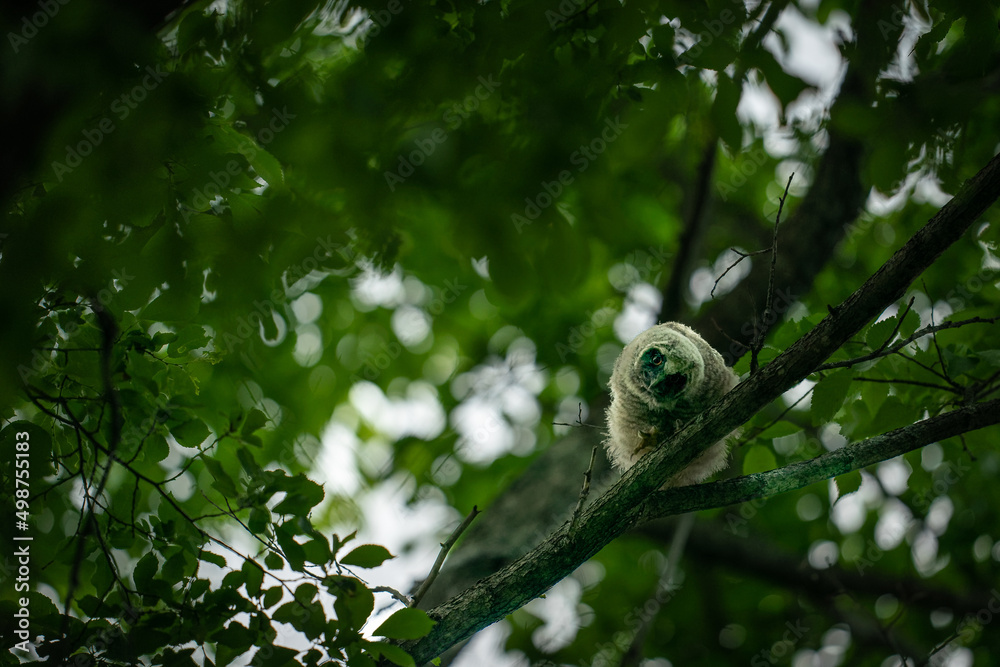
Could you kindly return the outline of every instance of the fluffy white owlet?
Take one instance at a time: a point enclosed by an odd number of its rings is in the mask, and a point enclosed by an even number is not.
[[[610,380],[612,401],[607,411],[608,436],[605,443],[609,458],[616,468],[624,472],[641,457],[738,384],[738,376],[726,366],[723,357],[690,328],[675,322],[667,322],[653,327],[641,333],[625,347],[616,361]],[[667,482],[665,486],[683,486],[700,482],[727,465],[728,441],[722,440],[709,448]]]

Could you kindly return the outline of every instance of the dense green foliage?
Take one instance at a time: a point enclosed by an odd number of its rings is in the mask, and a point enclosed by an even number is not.
[[[436,499],[462,513],[485,506],[574,420],[604,392],[611,363],[636,321],[651,323],[674,263],[687,265],[677,320],[694,321],[709,307],[708,286],[732,263],[731,246],[750,251],[769,246],[780,194],[795,171],[782,225],[808,192],[833,134],[863,146],[855,173],[871,206],[852,221],[832,257],[777,254],[782,265],[818,264],[808,292],[777,284],[774,323],[761,364],[798,339],[889,258],[996,150],[1000,34],[996,2],[774,2],[522,2],[193,2],[150,23],[137,9],[74,2],[3,9],[2,94],[18,160],[2,187],[5,217],[0,235],[0,452],[4,628],[27,596],[38,664],[121,665],[256,665],[413,663],[391,640],[420,637],[430,629],[424,612],[402,609],[382,625],[371,623],[379,581],[365,573],[392,555],[331,528],[370,521],[351,499],[308,479],[331,417],[345,425],[381,465],[358,466],[365,484],[403,478],[414,499]],[[654,619],[640,651],[656,665],[787,664],[820,651],[836,664],[879,665],[893,655],[932,661],[985,657],[1000,650],[998,430],[992,426],[825,485],[700,515],[679,589],[657,591],[665,546],[654,530],[615,541],[550,597],[568,600],[573,631],[553,644],[532,607],[512,615],[508,649],[555,664],[615,664],[647,617]],[[733,474],[767,470],[994,395],[1000,386],[998,211],[993,208],[908,291],[906,299],[823,364],[876,354],[872,362],[818,371],[809,402],[775,404],[752,420],[734,454]],[[840,48],[851,75],[838,102],[786,54],[799,31],[848,26]],[[736,324],[727,334],[746,342],[761,306],[725,287]],[[15,592],[17,536],[31,535],[30,593]],[[773,574],[807,561],[829,575],[830,586]],[[890,355],[886,347],[932,324],[984,319],[926,336]],[[16,452],[30,452],[30,492],[16,493]],[[774,110],[770,122],[745,110],[750,97]],[[705,530],[728,536],[723,547],[694,539]],[[687,225],[701,227],[698,244],[680,246]],[[410,404],[430,406],[431,419],[410,418]],[[25,639],[4,630],[4,649]],[[3,665],[29,656],[12,650]]]

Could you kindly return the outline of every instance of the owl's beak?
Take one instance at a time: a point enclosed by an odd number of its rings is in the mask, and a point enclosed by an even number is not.
[[[664,375],[650,387],[651,391],[656,395],[662,399],[674,397],[683,391],[687,383],[687,377],[683,374],[678,373]]]

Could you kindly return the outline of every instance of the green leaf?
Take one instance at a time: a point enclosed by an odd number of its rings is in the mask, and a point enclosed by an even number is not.
[[[253,665],[261,667],[295,667],[297,664],[295,659],[299,652],[294,649],[278,646],[262,646],[255,655],[251,663]]]
[[[221,645],[225,645],[234,650],[238,656],[245,652],[254,645],[256,637],[248,628],[236,622],[231,622],[228,626],[212,635],[211,640],[216,642]]]
[[[1000,350],[996,349],[991,349],[989,350],[980,350],[976,352],[977,356],[991,365],[995,367],[1000,367]]]
[[[411,608],[404,608],[395,612],[372,633],[376,636],[381,636],[393,639],[418,639],[428,634],[436,623],[423,610]]]
[[[305,555],[303,548],[295,541],[292,530],[289,526],[290,522],[286,522],[275,531],[276,538],[284,556],[287,560],[290,567],[294,570],[301,571],[304,565]]]
[[[332,558],[332,554],[326,539],[321,536],[319,536],[303,544],[303,548],[308,561],[318,565],[322,565],[330,562]]]
[[[271,569],[281,569],[284,565],[284,561],[281,556],[273,551],[268,551],[265,557],[265,565]]]
[[[171,341],[168,347],[167,352],[168,356],[176,358],[185,357],[192,351],[203,347],[208,344],[210,339],[202,325],[198,324],[194,324],[181,328]],[[163,341],[154,337],[154,345],[158,342]]]
[[[234,497],[238,495],[237,489],[233,480],[228,474],[217,460],[211,456],[202,456],[201,459],[214,479],[212,486],[224,495],[228,497]]]
[[[394,557],[386,548],[380,545],[368,544],[357,547],[340,559],[340,564],[365,568],[373,568],[379,566],[386,560]]]
[[[786,420],[778,420],[767,427],[759,436],[773,439],[787,436],[803,431],[802,427]]]
[[[164,437],[157,433],[152,433],[142,444],[142,460],[147,463],[158,463],[166,459],[170,452],[169,445]]]
[[[256,478],[261,476],[262,470],[258,463],[256,461],[251,451],[242,446],[237,449],[237,457],[239,460],[243,469],[250,478]]]
[[[287,494],[285,498],[274,507],[273,511],[278,514],[285,514],[299,516],[306,516],[312,508],[321,502],[325,494],[322,486],[300,474],[295,476],[295,485]]]
[[[142,310],[142,318],[153,321],[172,322],[182,321],[187,322],[193,320],[198,314],[200,307],[200,300],[198,296],[189,294],[182,289],[170,289],[163,292]]]
[[[210,435],[210,431],[203,421],[197,419],[193,419],[183,423],[176,427],[171,428],[171,433],[180,445],[185,447],[192,448],[198,447]]]
[[[231,152],[243,155],[257,174],[273,187],[278,188],[284,185],[284,178],[280,162],[251,138],[241,133],[228,124],[217,125],[215,135],[219,140],[220,146]]]
[[[710,116],[720,137],[733,152],[738,151],[742,144],[743,129],[738,119],[736,110],[740,100],[742,87],[720,71],[716,98],[711,110]]]
[[[187,551],[178,548],[177,551],[168,557],[161,571],[161,577],[167,582],[172,584],[179,583],[184,576],[191,564],[191,559]]]
[[[199,554],[199,558],[203,561],[211,563],[219,567],[226,567],[226,561],[224,557],[209,551],[203,550]]]
[[[743,474],[747,475],[775,469],[777,465],[776,459],[771,449],[762,445],[751,445],[743,458]]]
[[[895,330],[898,320],[896,316],[886,318],[871,325],[866,334],[866,344],[873,350],[880,350],[882,346],[888,342],[889,337]]]
[[[920,417],[922,407],[902,402],[898,396],[892,395],[887,398],[879,410],[873,423],[878,425],[879,432],[884,432],[912,424]]]
[[[151,584],[153,577],[159,569],[160,565],[157,557],[152,551],[146,554],[137,562],[133,571],[133,580],[138,590],[143,591],[148,590]]]
[[[246,582],[247,592],[254,597],[260,597],[260,588],[264,581],[264,571],[255,564],[245,559],[240,569]]]
[[[920,323],[920,319],[918,314],[912,310],[909,310],[906,314],[900,327],[898,332],[901,337],[906,338],[915,333]]]
[[[957,349],[952,346],[947,346],[942,351],[942,353],[949,377],[954,379],[960,375],[967,374],[976,368],[976,360],[969,354],[968,349],[962,346]]]
[[[360,630],[365,624],[374,609],[374,594],[364,583],[353,577],[338,575],[333,575],[324,580],[328,590],[336,596],[334,606],[337,616],[340,620],[342,628]]]
[[[23,463],[25,453],[30,464],[28,468],[32,477],[40,478],[52,473],[52,438],[46,430],[38,425],[25,420],[18,420],[10,423],[0,431],[0,469],[8,479],[14,479],[15,460],[21,459]],[[8,488],[13,495],[14,484],[12,481]]]
[[[316,585],[311,583],[303,583],[297,587],[294,594],[294,598],[298,601],[303,604],[313,601],[318,593],[318,589]]]
[[[278,603],[283,598],[283,589],[279,584],[266,590],[264,593],[262,600],[265,608],[269,608]]]
[[[860,470],[856,470],[839,476],[834,479],[838,490],[838,501],[847,495],[854,493],[861,487],[862,481],[862,476]]]
[[[241,428],[241,434],[248,435],[265,426],[269,420],[266,414],[257,408],[250,410]]]
[[[811,410],[813,425],[820,425],[830,422],[841,408],[850,389],[853,373],[850,369],[842,369],[830,373],[820,380],[813,390],[811,400]]]
[[[385,658],[394,664],[403,667],[415,667],[414,659],[406,651],[399,647],[388,643],[384,643],[368,642],[365,648],[377,658]]]
[[[247,523],[248,528],[255,534],[262,534],[266,532],[269,524],[271,523],[271,514],[266,508],[252,507]]]

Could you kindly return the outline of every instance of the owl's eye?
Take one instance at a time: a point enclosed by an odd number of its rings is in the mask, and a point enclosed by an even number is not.
[[[663,364],[664,360],[662,353],[659,350],[653,349],[647,352],[647,356],[650,363],[654,366],[659,366]]]

